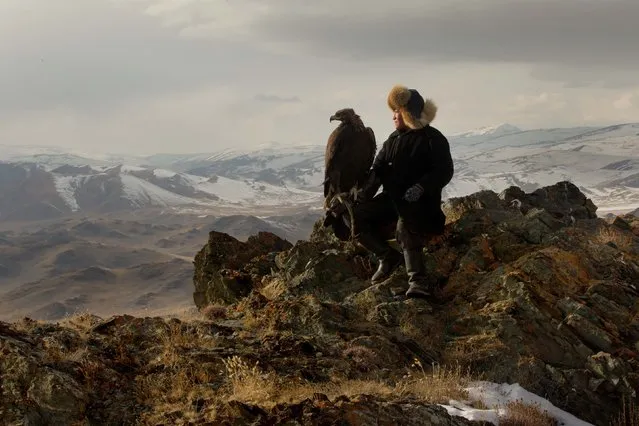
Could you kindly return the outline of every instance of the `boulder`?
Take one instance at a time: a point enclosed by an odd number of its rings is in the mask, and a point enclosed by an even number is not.
[[[257,277],[269,273],[271,268],[275,267],[275,255],[279,252],[291,248],[292,244],[269,232],[260,232],[255,236],[251,236],[246,242],[242,242],[224,233],[213,231],[209,233],[209,239],[206,245],[196,254],[194,262],[195,268],[193,279],[195,288],[194,297],[195,305],[200,308],[217,303],[231,303],[249,294]]]

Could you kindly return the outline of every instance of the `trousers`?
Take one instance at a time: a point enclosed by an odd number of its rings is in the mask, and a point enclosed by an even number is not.
[[[394,235],[397,241],[403,249],[412,250],[423,248],[428,238],[443,231],[445,218],[439,205],[435,206],[419,201],[411,203],[401,200],[394,200],[387,194],[382,192],[369,200],[354,206],[353,211],[357,235],[365,234],[372,235],[378,238],[389,239]]]

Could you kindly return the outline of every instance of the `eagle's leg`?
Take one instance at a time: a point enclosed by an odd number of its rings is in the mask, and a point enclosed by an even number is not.
[[[347,211],[349,215],[350,229],[350,235],[351,241],[356,241],[355,223],[355,219],[351,201],[346,197],[345,199],[345,195],[349,194],[350,192],[345,193],[340,193],[335,197],[343,204]]]

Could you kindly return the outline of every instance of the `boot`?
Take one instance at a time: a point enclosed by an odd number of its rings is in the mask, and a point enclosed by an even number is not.
[[[391,247],[388,242],[379,237],[369,234],[360,234],[357,241],[368,250],[374,253],[379,259],[379,265],[377,270],[371,278],[371,284],[377,284],[388,278],[395,269],[401,265],[403,259],[401,253]]]
[[[404,259],[408,278],[409,288],[406,293],[406,297],[413,298],[427,298],[432,296],[434,288],[433,287],[425,273],[425,261],[422,249],[420,247],[415,249],[404,249]]]

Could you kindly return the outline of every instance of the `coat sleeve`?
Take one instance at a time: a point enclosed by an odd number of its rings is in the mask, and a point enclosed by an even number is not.
[[[388,161],[388,146],[391,138],[389,138],[383,143],[381,148],[376,155],[372,165],[372,170],[380,177],[385,173],[388,167],[387,165]]]
[[[454,172],[454,167],[448,140],[444,135],[438,135],[429,141],[431,148],[431,160],[432,168],[420,178],[418,182],[424,189],[426,194],[440,194],[442,190],[452,179]]]
[[[382,178],[387,167],[387,162],[388,140],[383,143],[381,148],[376,155],[370,170],[369,171],[367,181],[363,188],[366,200],[372,198],[377,192],[380,186],[381,186]]]

